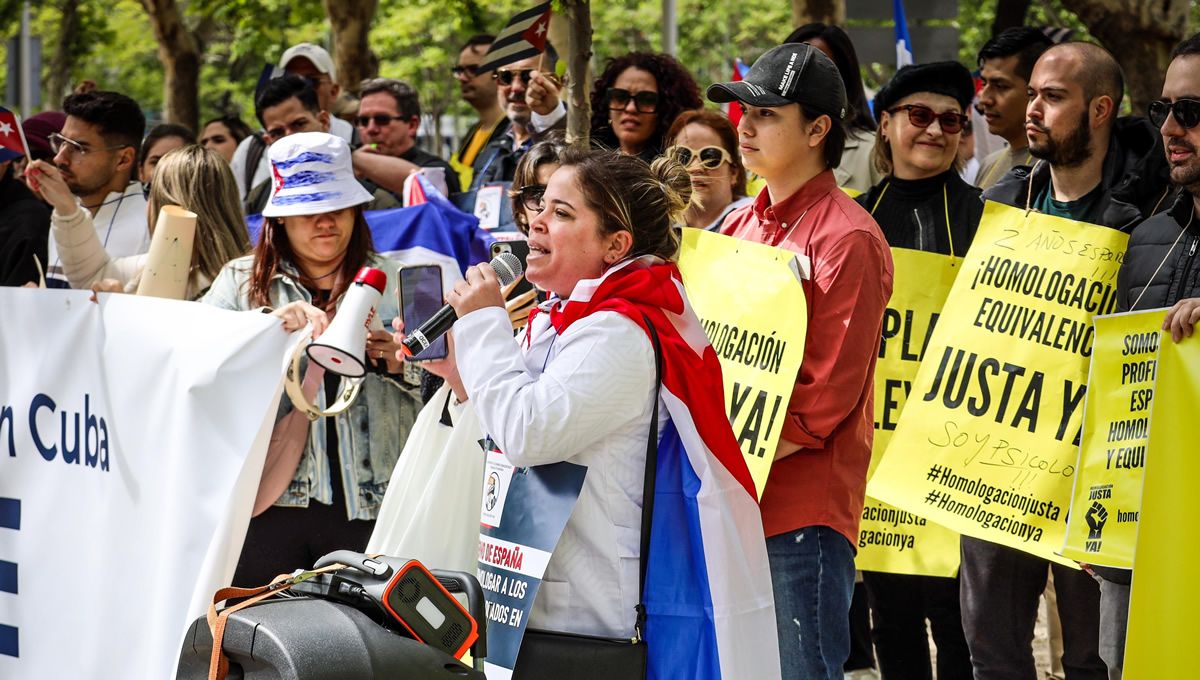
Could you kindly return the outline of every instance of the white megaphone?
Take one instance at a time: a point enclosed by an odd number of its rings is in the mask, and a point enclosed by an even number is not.
[[[317,341],[312,342],[306,349],[308,357],[327,371],[349,378],[358,378],[365,375],[367,368],[365,361],[365,348],[368,330],[383,330],[382,322],[377,318],[376,307],[386,286],[387,276],[382,270],[363,266],[345,293],[333,321]]]

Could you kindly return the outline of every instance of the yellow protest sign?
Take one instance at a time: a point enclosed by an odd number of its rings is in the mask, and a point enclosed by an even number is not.
[[[1128,237],[1119,231],[988,202],[975,239],[945,305],[894,436],[867,488],[870,495],[967,535],[1013,547],[1052,560],[1073,564],[1055,554],[1064,542],[1066,511],[1070,501],[1093,333],[1092,315],[1112,312],[1116,303],[1116,277]]]
[[[874,377],[875,431],[868,479],[872,475],[891,439],[934,328],[962,262],[960,258],[908,249],[893,248],[893,293],[884,314],[881,341]],[[856,565],[860,570],[935,576],[955,576],[959,565],[959,534],[867,495],[861,517]]]
[[[1193,428],[1200,392],[1200,337],[1194,336],[1177,343],[1163,336],[1157,360],[1157,378],[1151,411],[1149,439],[1127,630],[1124,677],[1133,679],[1186,677],[1195,665],[1195,616],[1200,607],[1200,582],[1196,579],[1194,566],[1200,558],[1200,525],[1191,521],[1200,470]]]
[[[727,411],[760,497],[770,470],[804,352],[807,323],[806,303],[795,252],[737,239],[702,230],[684,228],[678,264],[692,308],[698,316],[721,362]]]
[[[1154,392],[1157,353],[1166,310],[1156,310],[1096,317],[1094,347],[1089,376],[1081,442],[1065,544],[1060,554],[1080,562],[1122,568],[1132,568],[1141,500],[1151,402]]]

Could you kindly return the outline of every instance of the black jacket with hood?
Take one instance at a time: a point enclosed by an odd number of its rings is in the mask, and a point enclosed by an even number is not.
[[[1104,188],[1102,226],[1129,232],[1141,221],[1167,207],[1172,189],[1160,134],[1146,119],[1139,117],[1123,117],[1116,120],[1103,166],[1101,184]],[[1018,166],[984,193],[984,198],[1020,208],[1030,208],[1051,180],[1050,165],[1040,160],[1033,167]]]

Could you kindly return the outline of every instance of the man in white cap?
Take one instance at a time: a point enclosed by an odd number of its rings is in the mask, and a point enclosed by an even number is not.
[[[286,50],[279,61],[279,68],[306,79],[316,91],[320,110],[330,112],[341,90],[336,78],[336,73],[332,58],[324,48],[311,43],[299,43]],[[252,134],[241,141],[235,151],[231,165],[243,201],[249,190],[270,177],[268,156],[260,150],[258,154],[251,153],[254,146],[263,143]],[[344,120],[331,116],[329,133],[339,137],[352,145],[356,142],[354,126]],[[251,164],[255,168],[251,177],[247,177]],[[255,154],[258,159],[257,163],[252,163]]]

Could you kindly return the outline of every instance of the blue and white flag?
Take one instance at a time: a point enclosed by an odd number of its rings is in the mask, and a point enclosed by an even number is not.
[[[496,239],[479,226],[478,218],[458,210],[435,189],[426,185],[426,202],[410,207],[366,212],[365,217],[371,231],[375,251],[401,264],[437,264],[441,266],[444,290],[450,290],[462,277],[464,271],[470,266],[490,259],[490,246]],[[247,225],[252,243],[257,243],[263,219],[259,214],[247,217]]]
[[[893,0],[893,6],[896,46],[896,64],[897,70],[914,63],[912,45],[905,14],[903,0]]]

